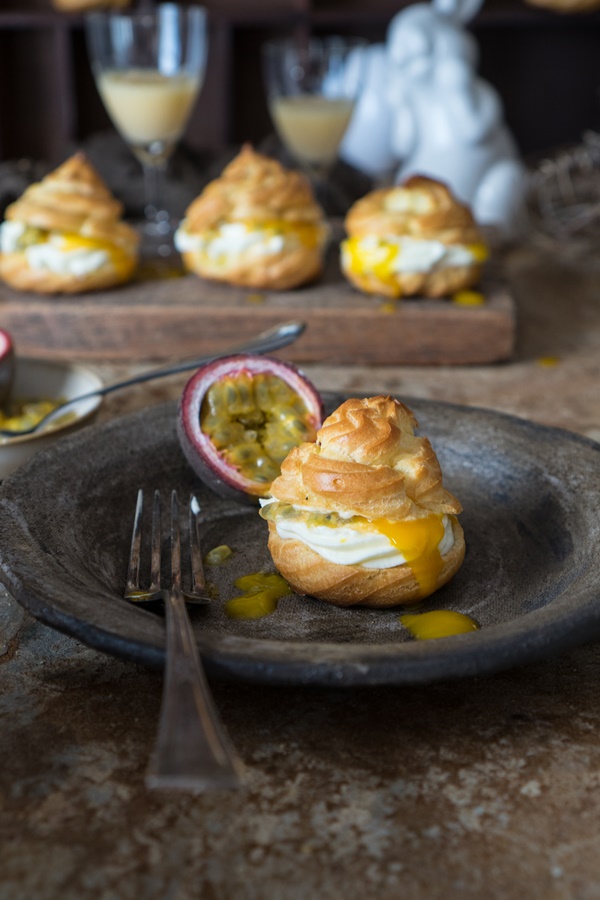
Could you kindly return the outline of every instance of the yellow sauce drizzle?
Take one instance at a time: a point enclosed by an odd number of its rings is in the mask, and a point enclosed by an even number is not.
[[[490,254],[488,248],[485,244],[481,243],[476,243],[467,245],[467,249],[471,252],[477,262],[483,262],[488,259]]]
[[[232,554],[231,548],[226,545],[219,545],[206,553],[203,561],[206,566],[218,566],[223,564]]]
[[[420,640],[435,639],[477,631],[480,627],[476,621],[467,615],[451,611],[433,611],[424,613],[400,615],[399,620],[415,639]]]
[[[10,402],[6,410],[0,410],[0,428],[17,431],[24,430],[34,427],[45,416],[67,400],[61,398],[56,400],[42,399],[20,399],[16,398]],[[76,419],[76,413],[66,414],[54,423],[54,427],[60,427],[66,417]]]
[[[456,293],[452,296],[452,300],[455,304],[463,306],[480,306],[485,304],[485,298],[480,292],[467,290],[463,290]]]
[[[255,573],[238,578],[235,582],[235,586],[241,590],[243,594],[230,600],[225,603],[225,612],[229,617],[237,619],[258,619],[275,612],[280,598],[294,592],[282,576],[276,573]]]
[[[115,270],[120,277],[126,277],[133,269],[135,265],[135,258],[128,254],[120,247],[108,241],[94,238],[85,237],[75,233],[61,233],[62,241],[62,249],[66,252],[79,249],[85,249],[102,250],[107,253]]]
[[[389,301],[381,302],[380,309],[381,312],[387,314],[394,314],[397,309],[397,303],[393,300]]]
[[[396,522],[383,518],[372,520],[370,524],[375,529],[386,536],[404,558],[411,569],[420,588],[420,598],[426,597],[436,589],[438,578],[443,566],[442,558],[438,546],[444,535],[444,526],[439,516],[429,516],[422,518]]]
[[[350,270],[358,275],[371,273],[388,286],[394,291],[395,296],[400,296],[401,292],[397,276],[392,267],[400,251],[399,247],[381,240],[375,246],[366,248],[361,244],[362,238],[358,237],[351,237],[342,243],[342,252],[347,256]]]
[[[553,356],[546,356],[536,359],[537,363],[542,367],[548,368],[556,366],[560,361],[559,357]]]

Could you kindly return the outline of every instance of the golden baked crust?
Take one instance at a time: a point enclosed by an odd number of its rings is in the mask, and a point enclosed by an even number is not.
[[[128,259],[126,264],[121,264],[118,273],[111,264],[107,264],[96,270],[81,276],[57,273],[52,271],[31,269],[23,252],[11,254],[0,254],[0,277],[8,284],[20,291],[29,291],[44,294],[56,294],[61,293],[74,294],[111,288],[118,284],[127,282],[132,276],[137,264],[135,258]]]
[[[448,297],[460,291],[475,287],[480,281],[482,266],[478,263],[471,266],[449,267],[427,273],[415,272],[395,273],[393,279],[382,279],[372,272],[368,273],[356,272],[342,261],[342,269],[345,275],[352,284],[364,293],[396,299],[402,297],[418,297],[437,298]]]
[[[123,205],[115,199],[93,167],[82,153],[77,153],[38,183],[30,185],[21,197],[6,209],[6,220],[21,222],[28,226],[59,236],[76,236],[114,249],[113,257],[100,269],[80,276],[30,268],[25,252],[0,253],[0,276],[15,288],[43,293],[80,292],[106,288],[129,280],[137,264],[138,232],[120,220]]]
[[[422,176],[413,176],[395,187],[373,191],[355,203],[348,212],[345,222],[345,227],[350,238],[376,237],[383,240],[387,237],[403,237],[421,241],[436,241],[449,246],[484,246],[484,240],[468,207],[460,203],[444,183]],[[383,277],[376,271],[366,269],[359,271],[352,264],[343,242],[341,261],[342,269],[347,278],[363,292],[395,297],[421,295],[431,297],[444,296],[475,285],[481,276],[481,260],[475,260],[469,265],[453,265],[426,271],[394,272]]]
[[[413,434],[417,424],[412,412],[404,405],[386,395],[369,398],[347,400],[326,420],[317,434],[315,443],[305,443],[292,450],[282,464],[280,476],[271,484],[271,496],[296,507],[361,516],[372,521],[379,519],[397,521],[451,515],[454,545],[444,558],[434,589],[447,582],[462,564],[465,549],[462,528],[454,517],[462,510],[461,504],[443,485],[439,463],[428,439]],[[269,521],[269,547],[277,568],[296,590],[337,604],[383,606],[403,603],[423,597],[422,591],[408,564],[387,569],[374,569],[356,565],[340,565],[329,562],[299,540],[279,538],[274,521]]]
[[[339,565],[328,561],[299,540],[279,538],[274,522],[269,521],[269,549],[276,567],[296,593],[316,597],[337,606],[346,607],[358,605],[376,608],[381,608],[412,603],[421,598],[421,589],[409,565],[405,564],[386,569],[377,569],[351,565]],[[465,555],[465,545],[463,529],[454,517],[452,523],[454,543],[450,550],[442,559],[443,566],[438,576],[434,590],[438,590],[452,578],[462,563]]]
[[[305,443],[293,449],[282,463],[280,476],[272,483],[271,494],[279,500],[326,511],[351,513],[372,519],[379,518],[400,519],[428,514],[458,514],[462,508],[458,500],[443,487],[441,471],[437,457],[427,438],[414,436],[416,421],[412,413],[404,404],[386,395],[369,398],[347,400],[326,420],[317,434],[315,443]]]
[[[464,205],[458,202],[446,185],[433,179],[416,175],[397,186],[373,191],[356,202],[349,211],[345,220],[346,231],[352,236],[376,235],[380,236],[391,235],[406,236],[426,240],[438,240],[446,244],[464,244],[475,243],[482,240],[470,210]]]
[[[189,207],[181,226],[188,235],[210,239],[221,226],[236,223],[252,228],[278,228],[285,240],[281,251],[260,256],[243,252],[228,254],[226,258],[214,258],[204,252],[186,249],[182,255],[186,268],[203,277],[254,288],[285,290],[310,281],[320,274],[327,231],[322,210],[315,200],[309,182],[300,172],[287,170],[277,161],[254,151],[250,145],[245,145],[239,154],[224,170],[220,177],[209,183]]]

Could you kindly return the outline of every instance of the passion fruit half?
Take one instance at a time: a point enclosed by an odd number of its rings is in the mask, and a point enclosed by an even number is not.
[[[214,492],[225,497],[254,502],[267,495],[272,482],[280,473],[280,465],[291,449],[304,442],[314,441],[322,422],[324,412],[320,394],[302,372],[294,366],[277,359],[260,355],[240,354],[218,359],[200,368],[187,382],[180,399],[177,420],[177,432],[182,449],[193,470]]]
[[[15,359],[14,346],[10,334],[4,330],[0,328],[0,409],[4,408],[9,399],[12,387],[15,369]]]

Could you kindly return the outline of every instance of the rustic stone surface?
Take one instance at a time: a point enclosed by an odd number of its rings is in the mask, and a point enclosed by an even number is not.
[[[240,794],[188,797],[148,794],[142,781],[157,722],[161,680],[157,673],[104,656],[33,621],[5,595],[0,595],[0,900],[71,898],[161,898],[290,898],[296,900],[376,897],[436,900],[451,897],[562,900],[600,898],[600,860],[596,851],[600,822],[600,642],[589,644],[556,658],[489,677],[417,688],[340,691],[281,689],[217,683],[212,686],[221,714],[247,767],[248,787]],[[307,372],[321,388],[394,393],[488,406],[600,438],[600,276],[564,271],[519,252],[509,263],[519,307],[519,346],[516,361],[498,366],[456,369],[310,367]],[[106,418],[178,395],[181,378],[107,398],[102,414]],[[124,369],[100,367],[107,380],[117,379]]]

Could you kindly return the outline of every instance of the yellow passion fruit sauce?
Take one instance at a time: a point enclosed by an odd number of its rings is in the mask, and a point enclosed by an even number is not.
[[[0,428],[10,430],[20,431],[35,427],[42,419],[65,401],[61,399],[54,400],[44,399],[15,399],[11,400],[4,411],[0,410]],[[54,425],[64,424],[62,416]],[[75,413],[66,413],[65,418],[68,414],[75,419]]]
[[[226,545],[219,545],[206,553],[203,561],[206,566],[220,566],[231,556],[233,551]]]
[[[281,575],[274,573],[255,573],[238,578],[235,582],[235,586],[243,592],[241,596],[235,597],[225,603],[225,612],[229,617],[237,619],[258,619],[273,613],[276,609],[280,598],[293,593],[290,587]]]
[[[316,434],[311,417],[301,397],[278,376],[267,373],[252,374],[243,372],[216,381],[210,386],[203,400],[200,415],[201,428],[229,465],[239,470],[243,476],[255,482],[268,485],[279,475],[281,464],[291,449],[305,441],[314,441]]]
[[[399,619],[402,625],[409,631],[413,638],[420,640],[436,639],[476,631],[480,627],[476,621],[467,615],[447,610],[401,615]]]

